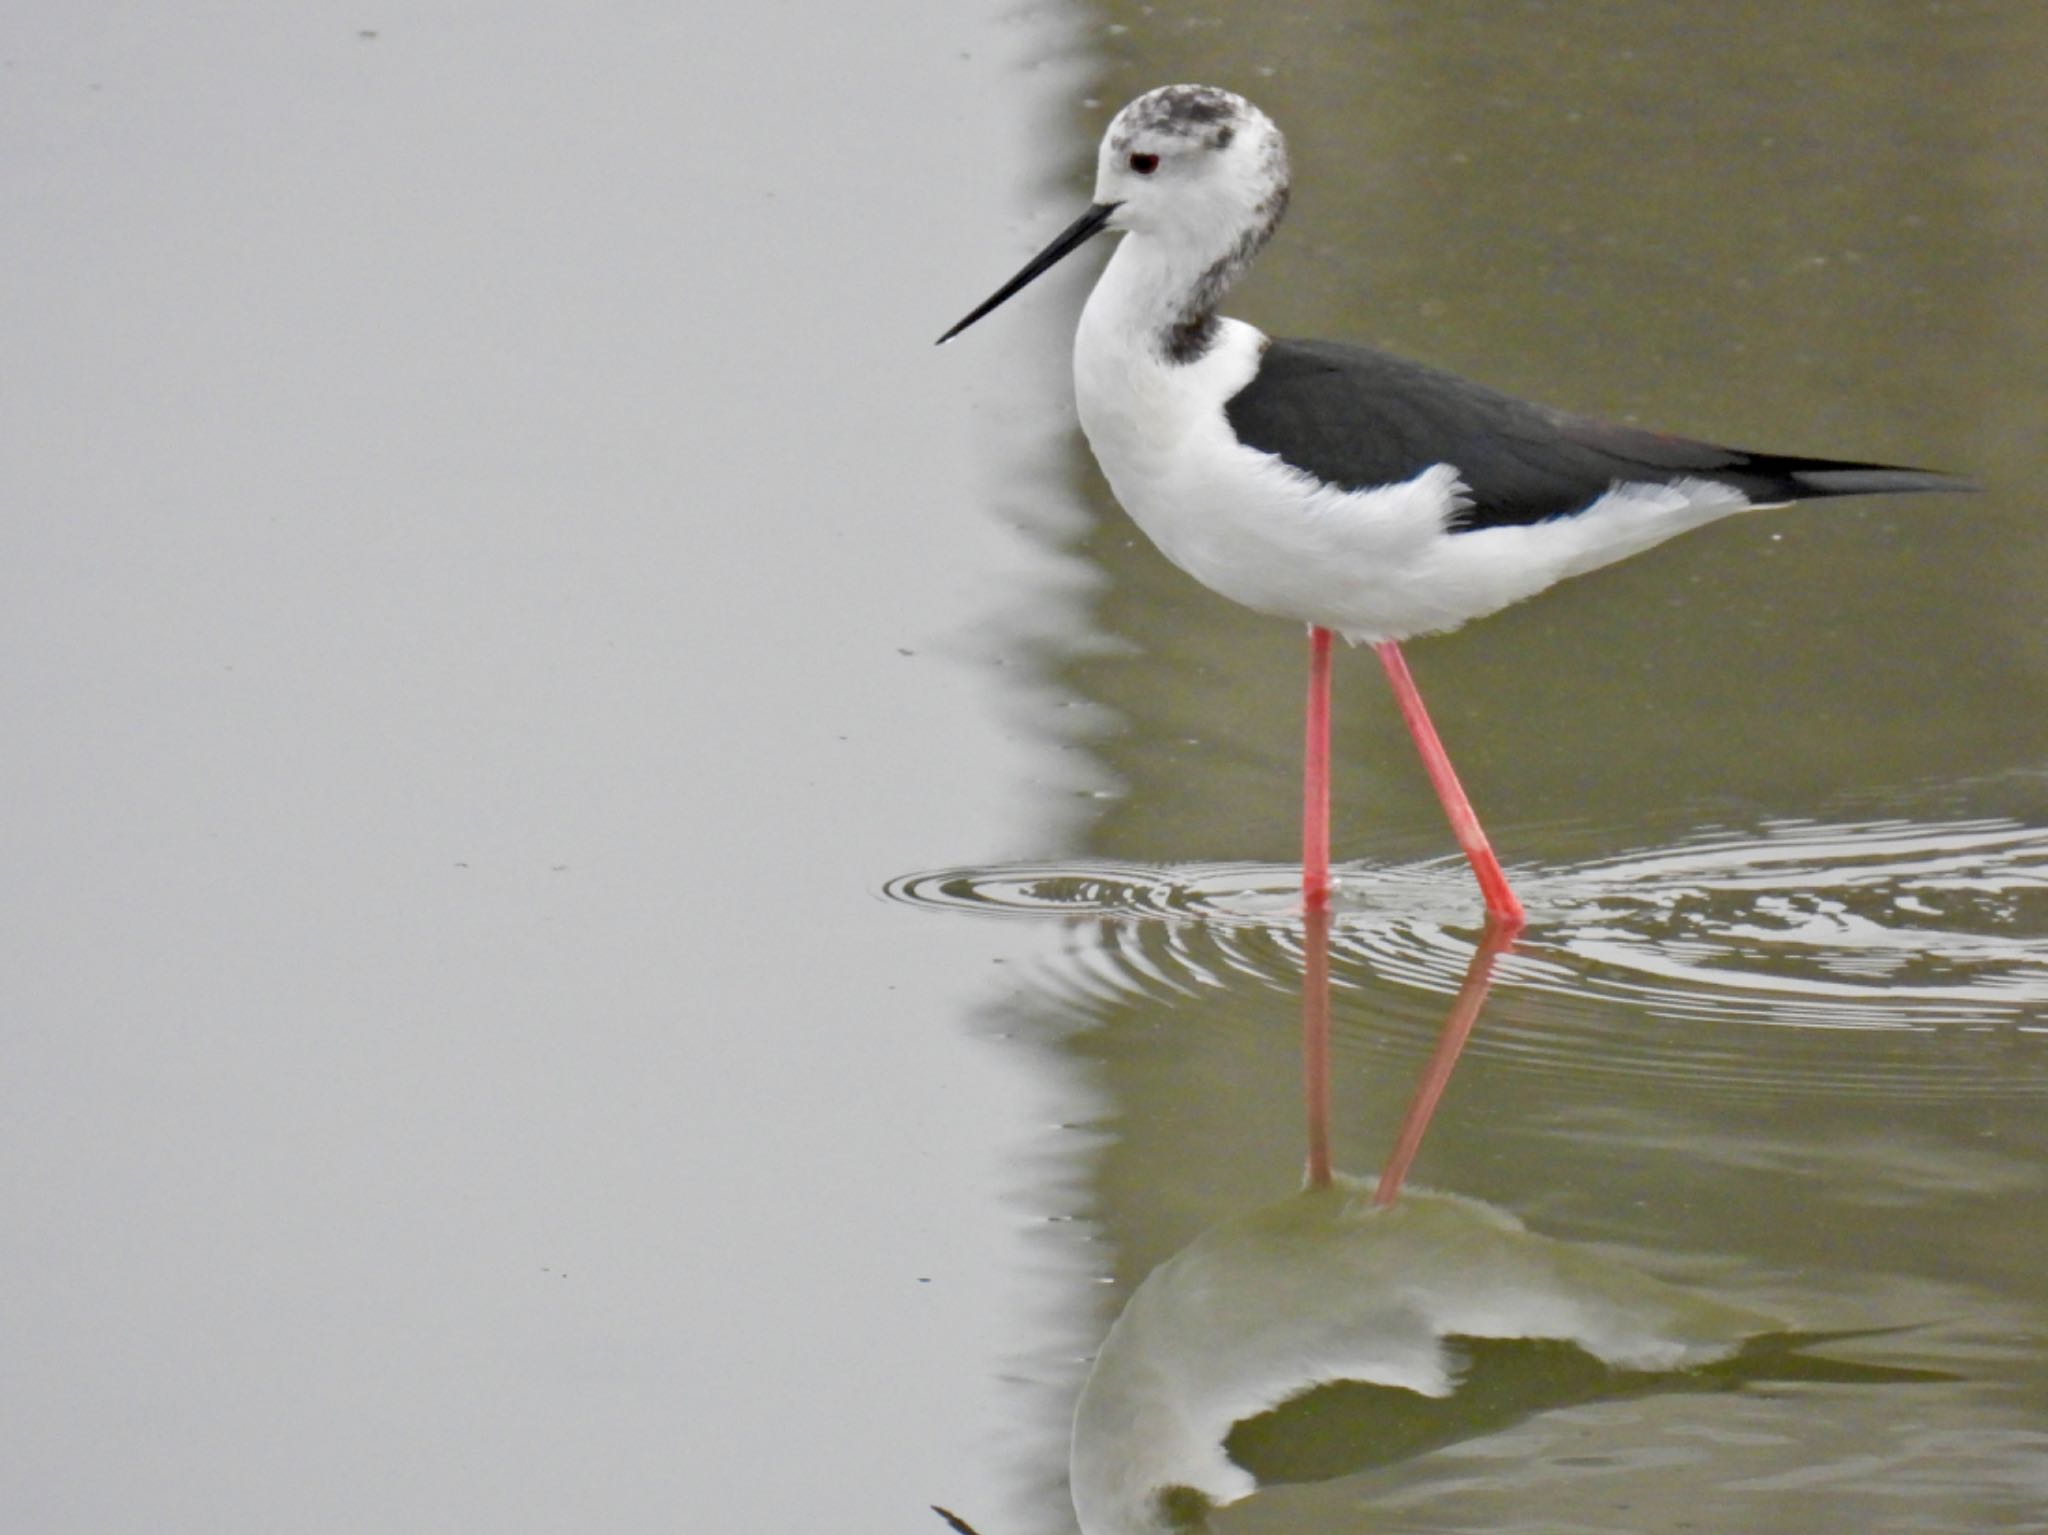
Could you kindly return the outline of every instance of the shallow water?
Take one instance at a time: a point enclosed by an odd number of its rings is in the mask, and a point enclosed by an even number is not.
[[[1868,823],[1773,823],[1749,838],[1718,828],[1674,846],[1613,855],[1581,865],[1516,872],[1532,926],[1519,944],[1518,985],[1569,1002],[1623,1002],[1658,1020],[1882,1030],[2003,1024],[2029,1033],[2048,1007],[2048,832],[2006,821],[1941,824],[1893,820]],[[1122,965],[1096,971],[1106,989],[1187,991],[1249,976],[1293,988],[1302,968],[1290,921],[1299,902],[1299,865],[1136,869],[1107,865],[934,871],[893,881],[889,893],[910,903],[994,915],[1101,919],[1075,949]],[[1332,902],[1338,956],[1375,980],[1432,989],[1455,988],[1470,947],[1459,934],[1474,918],[1469,871],[1456,855],[1422,864],[1339,868]]]
[[[1376,1336],[1308,1280],[1322,1261],[1442,1298],[1465,1275],[1543,1260],[1498,1312],[1606,1295],[1613,1324],[1506,1347],[1458,1316],[1444,1356],[1507,1405],[1334,1389],[1250,1413],[1226,1442],[1258,1490],[1210,1511],[1225,1530],[2048,1528],[2048,1142],[2038,1102],[2048,1081],[2048,542],[2030,493],[2043,441],[2045,12],[2020,5],[1697,6],[981,7],[899,0],[848,32],[805,12],[442,5],[361,21],[223,5],[179,20],[48,7],[7,44],[6,423],[14,454],[0,574],[9,1071],[0,1095],[0,1193],[14,1239],[0,1525],[39,1531],[936,1528],[934,1501],[991,1535],[1074,1530],[1074,1407],[1119,1315],[1179,1255],[1260,1266],[1275,1231],[1313,1246],[1297,1312],[1254,1290],[1233,1361],[1301,1315],[1355,1357]],[[1339,667],[1339,905],[1325,955],[1292,912],[1301,637],[1193,589],[1116,513],[1074,432],[1064,359],[1087,257],[937,354],[929,341],[1073,215],[1104,117],[1137,89],[1183,77],[1245,89],[1290,132],[1299,184],[1287,226],[1231,309],[1274,330],[1380,342],[1542,399],[1773,449],[1918,461],[1981,475],[1988,494],[1775,512],[1710,529],[1411,653],[1422,687],[1533,916],[1514,948],[1475,966],[1478,904],[1371,666]],[[1441,1092],[1408,1185],[1446,1230],[1405,1247],[1356,1220],[1321,1247],[1293,1225],[1317,1147],[1361,1181],[1385,1164],[1421,1081]],[[1749,1336],[1730,1316],[1824,1339],[1735,1380]],[[1659,1363],[1643,1285],[1711,1335]],[[1329,1027],[1322,1098],[1303,1084],[1321,998]],[[1443,1257],[1519,1224],[1493,1268]],[[1448,1077],[1442,1030],[1471,1025]]]
[[[1471,880],[1456,861],[1344,869],[1325,952],[1309,955],[1285,866],[1019,866],[910,875],[892,893],[915,904],[1049,925],[1063,938],[987,1026],[1087,1061],[1111,1084],[1091,1229],[1115,1247],[1117,1288],[1148,1295],[1158,1265],[1201,1263],[1202,1308],[1154,1298],[1142,1334],[1186,1376],[1179,1414],[1203,1421],[1201,1382],[1262,1347],[1266,1384],[1239,1387],[1231,1460],[1258,1473],[1257,1492],[1175,1457],[1126,1401],[1110,1448],[1076,1446],[1077,1466],[1154,1463],[1215,1495],[1217,1529],[1375,1528],[1391,1508],[1412,1527],[1641,1527],[1684,1516],[1751,1529],[1903,1517],[1907,1528],[2024,1527],[2048,1485],[2039,1336],[2040,1097],[2048,1091],[2048,924],[2041,920],[2048,837],[2015,821],[1937,822],[1902,818],[1705,829],[1689,842],[1515,874],[1533,921],[1497,959],[1475,960]],[[1360,1232],[1352,1259],[1267,1253],[1241,1272],[1214,1245],[1284,1193],[1303,1156],[1293,1013],[1306,976],[1329,977],[1337,1165],[1363,1172],[1390,1153],[1407,1086],[1465,1002],[1463,1046],[1418,1159],[1428,1184],[1497,1199],[1540,1231],[1773,1318],[1796,1334],[1869,1334],[1804,1353],[1792,1374],[1638,1373],[1564,1346],[1514,1359],[1447,1337],[1460,1388],[1444,1397],[1334,1382],[1387,1380],[1391,1296],[1447,1306],[1492,1259]],[[1099,1469],[1083,1478],[1084,1529],[1148,1528],[1106,1490]],[[1557,1314],[1545,1290],[1493,1275],[1539,1317]]]

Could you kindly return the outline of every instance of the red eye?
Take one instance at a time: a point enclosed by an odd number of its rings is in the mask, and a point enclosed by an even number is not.
[[[1157,170],[1160,162],[1157,154],[1133,152],[1128,158],[1129,168],[1139,174],[1148,176]]]

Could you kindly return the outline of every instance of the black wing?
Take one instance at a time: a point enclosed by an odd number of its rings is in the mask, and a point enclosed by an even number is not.
[[[1224,407],[1237,439],[1330,483],[1357,491],[1405,481],[1438,462],[1456,466],[1474,502],[1458,521],[1456,531],[1534,523],[1582,511],[1618,481],[1663,483],[1694,477],[1731,486],[1758,504],[1844,494],[1974,489],[1968,481],[1937,473],[1877,464],[1751,453],[1579,416],[1522,400],[1449,373],[1375,350],[1328,341],[1270,341],[1254,379]]]

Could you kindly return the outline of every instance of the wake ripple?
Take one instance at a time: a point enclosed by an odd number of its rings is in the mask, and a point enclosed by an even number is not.
[[[1500,968],[1501,991],[1518,993],[1512,1029],[1493,1031],[1493,1044],[1534,1064],[1571,1057],[1582,1070],[1587,1003],[1611,1003],[1674,1022],[1834,1030],[2048,1032],[2048,830],[2003,819],[1934,822],[1889,818],[1842,822],[1774,821],[1752,830],[1716,829],[1671,847],[1640,850],[1572,865],[1511,870],[1531,923]],[[1072,946],[1070,983],[1095,996],[1195,994],[1245,977],[1291,991],[1301,983],[1297,869],[1282,865],[1223,864],[1149,867],[1078,863],[929,871],[892,880],[885,893],[912,905],[1008,918],[1064,918],[1087,937]],[[1472,952],[1478,898],[1462,860],[1447,858],[1416,864],[1343,866],[1333,906],[1332,971],[1339,987],[1370,977],[1441,994],[1455,992]],[[1686,1074],[1747,1079],[1740,1046],[1687,1052]],[[1603,1047],[1608,1070],[1663,1070],[1649,1060]]]

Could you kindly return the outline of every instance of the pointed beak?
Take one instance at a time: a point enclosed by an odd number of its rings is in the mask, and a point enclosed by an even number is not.
[[[992,311],[1098,233],[1121,204],[1108,203],[1093,205],[1001,288],[938,339],[938,344],[944,344]]]

